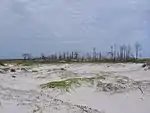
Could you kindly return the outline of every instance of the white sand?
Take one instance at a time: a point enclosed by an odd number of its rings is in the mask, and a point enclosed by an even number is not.
[[[16,68],[16,72],[12,72],[0,73],[0,113],[150,113],[150,70],[145,71],[141,66],[141,64],[123,64],[73,64],[45,65],[28,67],[26,72],[19,69],[23,67],[11,66],[11,68]],[[40,85],[47,82],[75,77],[88,77],[97,76],[97,75],[106,77],[102,82],[103,83],[113,83],[114,87],[121,88],[116,91],[115,90],[105,91],[101,89],[97,90],[95,86],[93,87],[82,86],[74,89],[74,91],[62,93],[58,90],[52,89],[41,89]],[[115,81],[118,80],[125,81],[125,84],[121,84]],[[65,68],[67,71],[60,70],[60,68]],[[9,67],[8,65],[4,67],[0,67],[1,69]],[[142,90],[142,91],[137,87],[139,86]],[[16,78],[11,77],[14,75]],[[32,72],[33,70],[38,72]]]

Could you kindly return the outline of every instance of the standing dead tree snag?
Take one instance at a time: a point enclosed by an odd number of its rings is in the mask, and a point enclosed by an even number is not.
[[[139,56],[139,52],[140,52],[142,48],[140,44],[137,42],[136,41],[135,48],[135,57],[137,60]]]

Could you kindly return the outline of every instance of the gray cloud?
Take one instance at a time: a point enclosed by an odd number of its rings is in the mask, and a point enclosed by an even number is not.
[[[144,55],[148,56],[149,50],[145,48],[147,48],[150,40],[148,36],[148,33],[150,29],[149,23],[150,18],[149,5],[149,0],[1,0],[0,7],[0,37],[1,41],[0,45],[1,49],[0,50],[5,56],[9,56],[13,55],[19,56],[22,52],[26,52],[30,51],[34,54],[38,54],[41,52],[47,53],[53,51],[62,51],[70,49],[77,49],[82,51],[86,51],[90,48],[95,47],[100,50],[105,51],[110,47],[108,46],[114,43],[120,44],[125,43],[133,44],[138,40],[144,47]],[[5,51],[2,49],[5,48]]]

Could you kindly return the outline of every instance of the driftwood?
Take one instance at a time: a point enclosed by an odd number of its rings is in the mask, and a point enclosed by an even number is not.
[[[142,94],[144,93],[141,87],[138,86],[138,87]]]
[[[148,67],[146,68],[150,69],[150,62],[146,62],[148,63],[144,63],[142,66],[142,68]]]

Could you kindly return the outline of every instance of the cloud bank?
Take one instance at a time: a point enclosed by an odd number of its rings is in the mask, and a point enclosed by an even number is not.
[[[143,47],[143,56],[150,56],[149,46],[150,44],[150,15],[150,4],[149,0],[1,0],[0,3],[0,50],[1,54],[0,57],[16,57],[21,56],[22,53],[26,52],[30,52],[36,56],[42,52],[47,54],[52,52],[56,52],[70,50],[88,51],[94,47],[95,47],[100,51],[104,51],[108,50],[110,45],[115,43],[118,44],[129,44],[133,45],[135,42],[139,42]]]

